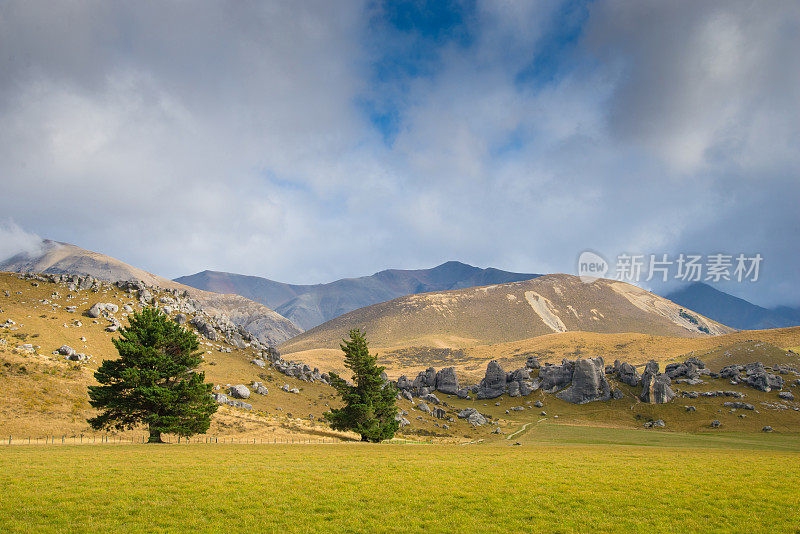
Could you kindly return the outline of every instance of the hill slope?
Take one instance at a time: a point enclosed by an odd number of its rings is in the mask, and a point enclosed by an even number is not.
[[[706,283],[696,282],[681,289],[669,293],[666,298],[724,324],[737,329],[764,329],[788,327],[800,325],[800,319],[797,315],[797,310],[785,307],[772,310],[758,306],[747,301],[716,289]]]
[[[353,311],[308,331],[281,345],[280,349],[287,353],[311,349],[336,348],[341,338],[352,328],[360,328],[366,331],[372,345],[378,347],[412,346],[461,347],[525,339],[556,332],[579,331],[605,333],[629,332],[678,337],[695,337],[706,335],[699,327],[707,329],[709,334],[723,334],[733,330],[693,312],[689,314],[696,323],[680,314],[682,308],[676,304],[632,285],[603,279],[587,285],[572,275],[557,274],[543,276],[526,281],[472,288],[407,296]]]
[[[176,278],[177,282],[203,290],[221,293],[235,293],[266,305],[304,329],[312,328],[350,311],[403,296],[421,293],[527,280],[534,278],[540,275],[508,272],[492,268],[483,269],[458,262],[451,261],[430,269],[410,270],[385,270],[369,276],[344,279],[325,284],[309,285],[295,285],[276,282],[265,278],[213,271],[205,271],[193,275]]]
[[[130,265],[109,256],[80,248],[74,245],[44,239],[39,250],[34,253],[21,253],[0,263],[0,271],[20,273],[41,273],[89,276],[102,280],[112,282],[128,280],[141,281],[148,285],[187,292],[211,314],[224,314],[235,324],[241,326],[260,340],[271,345],[276,344],[297,335],[301,330],[284,317],[265,306],[238,295],[207,292],[166,279]]]

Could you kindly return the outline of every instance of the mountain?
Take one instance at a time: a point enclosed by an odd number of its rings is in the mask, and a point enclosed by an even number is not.
[[[708,284],[695,282],[685,287],[667,294],[666,298],[676,303],[696,311],[719,322],[737,329],[746,330],[766,329],[787,327],[800,325],[800,309],[796,308],[784,307],[769,309],[758,306],[747,301],[716,289]]]
[[[20,273],[44,273],[89,276],[102,280],[114,282],[126,280],[141,281],[148,285],[188,292],[191,297],[203,306],[204,311],[212,315],[223,314],[235,324],[242,327],[262,341],[270,345],[279,343],[302,332],[292,322],[261,303],[257,303],[236,294],[221,294],[204,291],[163,278],[106,255],[86,250],[71,244],[47,240],[43,240],[37,251],[22,253],[0,262],[0,271]]]
[[[547,334],[577,331],[604,333],[624,332],[677,337],[695,337],[728,333],[731,329],[694,312],[665,299],[635,286],[617,281],[601,279],[589,284],[572,275],[556,274],[541,276],[531,280],[448,291],[411,295],[352,311],[312,329],[286,342],[279,347],[282,352],[289,353],[307,350],[336,348],[340,340],[353,327],[365,330],[372,345],[376,347],[420,346],[453,348],[527,339]]]
[[[450,261],[431,269],[409,270],[386,270],[364,277],[342,279],[327,284],[307,285],[295,285],[276,282],[265,278],[213,271],[204,271],[193,275],[176,278],[176,282],[207,291],[238,294],[274,309],[303,329],[309,329],[353,310],[406,295],[528,280],[541,275],[508,272],[492,268],[483,269],[454,261]]]

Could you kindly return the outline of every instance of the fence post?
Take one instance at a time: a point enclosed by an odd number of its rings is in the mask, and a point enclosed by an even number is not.
[[[11,445],[12,437],[13,436],[9,435],[9,445]]]

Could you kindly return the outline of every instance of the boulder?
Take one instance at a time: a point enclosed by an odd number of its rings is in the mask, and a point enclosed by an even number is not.
[[[468,399],[470,390],[466,388],[462,388],[458,390],[456,394],[459,399]]]
[[[521,396],[526,396],[532,393],[535,389],[530,381],[518,381],[519,387],[519,392]]]
[[[658,364],[652,361],[647,364],[641,379],[642,387],[642,391],[640,395],[640,400],[653,404],[661,404],[669,402],[676,396],[670,386],[671,382],[670,378],[665,374],[658,372]]]
[[[719,428],[721,425],[720,421],[718,420],[713,420],[710,426],[713,428]]]
[[[783,391],[778,393],[778,395],[781,399],[789,401],[793,401],[795,398],[793,393],[789,391]]]
[[[268,394],[268,390],[265,386],[261,385],[260,385],[255,388],[255,393],[259,394],[260,395],[266,395]]]
[[[63,345],[57,349],[57,352],[62,355],[67,356],[72,356],[76,352],[74,349],[67,345]]]
[[[620,363],[616,360],[615,365],[615,370],[618,380],[623,383],[633,387],[640,385],[641,378],[633,365],[626,362]]]
[[[439,405],[442,403],[441,402],[432,392],[421,397],[422,400],[430,403],[435,405]]]
[[[473,408],[466,408],[457,412],[457,416],[462,419],[466,419],[468,422],[474,426],[481,426],[487,424],[487,420],[483,415],[479,413],[477,409]]]
[[[566,389],[556,393],[556,397],[575,404],[583,404],[594,401],[601,401],[610,399],[611,395],[610,387],[605,376],[605,365],[602,357],[579,359],[574,362],[571,385]]]
[[[526,361],[526,367],[533,370],[540,369],[541,365],[536,356],[529,356]]]
[[[403,390],[410,390],[413,386],[413,382],[408,379],[404,374],[397,379],[396,385],[398,389]]]
[[[441,370],[435,374],[435,389],[440,392],[447,394],[457,394],[459,387],[459,383],[453,367],[448,367]]]
[[[430,414],[432,413],[430,408],[426,403],[421,400],[420,399],[417,403],[417,409],[423,412],[423,413]]]
[[[227,404],[228,402],[228,398],[225,394],[221,393],[216,393],[212,395],[215,401],[219,404]]]
[[[624,394],[620,389],[616,388],[613,388],[611,392],[611,398],[616,399],[620,399],[624,398]]]
[[[480,382],[477,394],[477,399],[490,399],[498,397],[506,392],[506,373],[495,359],[488,363],[484,378]]]
[[[701,360],[698,358],[693,356],[693,357],[688,358],[685,363],[688,364],[690,363],[695,365],[698,369],[705,369],[706,367],[705,363]]]
[[[234,398],[241,399],[248,399],[250,396],[250,390],[244,385],[236,385],[231,387],[229,391],[229,395]]]
[[[508,385],[508,393],[509,397],[518,397],[521,395],[520,388],[520,383],[515,381],[514,382],[510,382]]]
[[[507,382],[517,381],[517,382],[530,380],[530,373],[529,369],[525,368],[519,368],[510,373],[507,378]]]
[[[782,389],[784,384],[783,378],[779,375],[768,373],[763,368],[759,369],[755,369],[752,373],[748,370],[746,382],[749,386],[764,392],[769,392],[775,389]]]
[[[423,395],[429,392],[435,387],[436,381],[436,372],[433,367],[429,367],[426,371],[422,371],[418,374],[413,383],[413,388],[416,390],[418,394]]]
[[[771,426],[767,425],[762,428],[762,432],[773,432],[773,428]]]
[[[753,410],[755,409],[753,405],[745,402],[736,401],[734,402],[727,402],[723,403],[724,408],[725,407],[737,409]]]
[[[541,380],[541,389],[548,393],[553,393],[570,385],[572,381],[574,362],[564,359],[561,365],[546,365],[539,370],[539,376]]]
[[[446,411],[443,409],[438,407],[433,410],[433,414],[435,418],[440,419],[445,419],[446,417]]]

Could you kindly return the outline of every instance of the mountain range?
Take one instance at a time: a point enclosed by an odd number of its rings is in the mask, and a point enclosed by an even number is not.
[[[541,275],[509,272],[492,268],[483,269],[455,261],[449,261],[431,269],[407,270],[393,269],[381,271],[369,276],[341,279],[330,283],[311,285],[299,285],[287,284],[259,277],[214,271],[204,271],[193,275],[176,278],[176,282],[206,291],[222,293],[235,293],[265,305],[287,318],[303,330],[307,330],[354,310],[407,295],[529,280]]]
[[[741,330],[750,330],[780,328],[800,325],[800,308],[794,308],[785,306],[769,309],[754,304],[719,290],[707,284],[700,282],[694,282],[680,289],[668,293],[665,297],[674,302],[713,319],[728,326]]]

